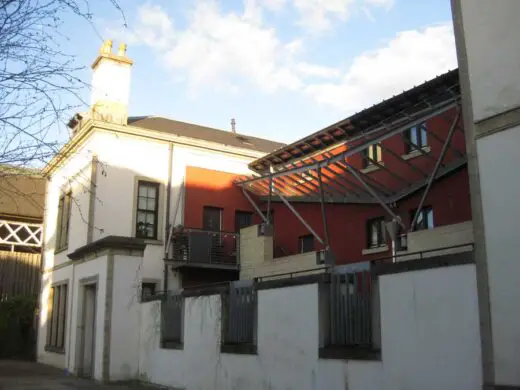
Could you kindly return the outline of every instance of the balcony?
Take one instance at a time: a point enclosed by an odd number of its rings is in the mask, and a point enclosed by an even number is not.
[[[170,265],[175,269],[198,268],[203,268],[233,271],[238,271],[239,267],[239,257],[238,253],[239,243],[239,233],[210,231],[192,228],[183,228],[177,229],[172,233],[170,247],[166,261]]]

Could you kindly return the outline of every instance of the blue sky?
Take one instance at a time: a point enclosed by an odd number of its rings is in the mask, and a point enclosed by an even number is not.
[[[342,119],[357,111],[456,67],[456,59],[451,21],[450,2],[446,0],[171,0],[119,0],[129,28],[124,28],[121,14],[105,1],[92,1],[96,30],[73,20],[64,25],[64,33],[68,38],[64,48],[77,55],[78,64],[89,66],[95,58],[102,39],[112,38],[116,47],[122,40],[128,44],[128,56],[134,60],[130,105],[130,115],[157,115],[229,130],[231,117],[236,118],[238,132],[286,142],[290,142]],[[90,80],[90,67],[81,73],[86,82]]]

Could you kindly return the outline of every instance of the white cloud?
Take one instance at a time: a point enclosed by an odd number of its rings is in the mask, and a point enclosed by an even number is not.
[[[139,9],[137,22],[132,31],[126,34],[131,43],[147,45],[153,49],[166,68],[170,70],[175,80],[185,82],[190,93],[195,94],[204,90],[218,88],[228,91],[258,90],[268,93],[285,90],[303,94],[313,101],[338,108],[345,114],[361,109],[423,82],[456,66],[456,58],[453,32],[450,24],[431,26],[424,29],[401,32],[377,49],[363,53],[353,59],[349,67],[332,67],[306,60],[305,44],[301,38],[284,41],[279,37],[276,29],[265,25],[260,12],[254,1],[250,0],[243,12],[223,12],[214,0],[199,0],[189,15],[186,26],[179,30],[164,9],[153,5],[144,5]],[[381,4],[384,0],[370,0]]]
[[[454,38],[451,24],[428,27],[422,31],[409,31],[401,32],[385,46],[376,50],[364,53],[355,58],[351,66],[347,69],[339,83],[332,83],[310,84],[305,87],[305,93],[312,99],[324,104],[333,105],[346,112],[353,112],[381,101],[456,67],[457,63]]]
[[[134,29],[125,35],[131,43],[141,43],[154,48],[165,65],[174,73],[176,78],[182,77],[188,84],[192,93],[207,87],[217,87],[236,90],[237,85],[246,82],[263,91],[271,92],[280,89],[295,90],[304,88],[304,77],[332,77],[336,70],[303,62],[298,59],[304,48],[302,40],[298,39],[287,42],[280,41],[274,28],[263,25],[260,9],[253,0],[245,0],[243,13],[231,12],[223,13],[215,1],[199,1],[188,18],[188,26],[184,29],[174,29],[174,24],[165,10],[158,6],[146,4],[138,10],[138,20]]]
[[[394,0],[286,0],[258,0],[258,4],[260,4],[269,10],[274,11],[278,11],[288,5],[294,9],[298,15],[296,24],[302,27],[311,33],[320,33],[331,29],[335,22],[343,22],[350,18],[353,13],[360,11],[365,14],[370,14],[369,7],[377,7],[389,10],[394,5]]]
[[[324,78],[334,78],[339,77],[340,73],[339,69],[324,66],[316,65],[306,62],[298,62],[294,67],[296,72],[302,75],[307,76],[314,76]]]

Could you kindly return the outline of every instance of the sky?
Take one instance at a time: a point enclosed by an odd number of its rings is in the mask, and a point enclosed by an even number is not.
[[[347,117],[352,114],[432,78],[457,66],[449,0],[163,0],[119,0],[123,14],[110,5],[109,1],[91,1],[95,29],[72,20],[63,26],[64,35],[68,38],[63,48],[75,55],[77,63],[86,67],[81,76],[88,82],[91,76],[90,66],[96,56],[103,39],[113,39],[115,48],[122,42],[128,43],[127,55],[134,61],[129,111],[130,115],[156,115],[222,129],[230,129],[230,118],[236,118],[237,132],[284,142],[292,142]]]

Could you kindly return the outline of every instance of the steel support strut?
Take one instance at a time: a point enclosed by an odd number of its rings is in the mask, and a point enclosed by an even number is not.
[[[390,208],[382,198],[378,195],[374,189],[365,182],[355,169],[353,169],[347,162],[346,167],[351,173],[367,190],[381,205],[390,216],[394,219],[404,228],[406,228],[401,220]]]
[[[271,225],[271,201],[273,189],[273,178],[272,176],[273,168],[274,167],[270,166],[269,186],[268,198],[267,209],[267,219],[266,223],[269,225]]]
[[[279,192],[275,190],[275,191],[277,195],[282,201],[293,213],[300,221],[309,231],[323,246],[324,242],[318,235],[310,226],[304,219],[294,208],[286,198]]]
[[[458,123],[460,119],[460,115],[461,111],[460,106],[457,107],[457,112],[450,127],[448,134],[443,146],[440,154],[436,162],[434,169],[427,182],[427,184],[416,211],[410,226],[409,232],[414,231],[417,220],[427,196],[431,187],[448,149],[452,138]]]
[[[330,246],[329,245],[329,235],[327,222],[326,211],[323,186],[321,168],[318,168],[317,171],[319,184],[320,186],[320,199],[322,216],[322,220],[324,228],[324,241],[325,249],[328,250]]]
[[[242,191],[247,200],[250,202],[253,207],[261,217],[265,223],[268,223],[268,219],[264,215],[257,205],[244,188],[242,186]]]

